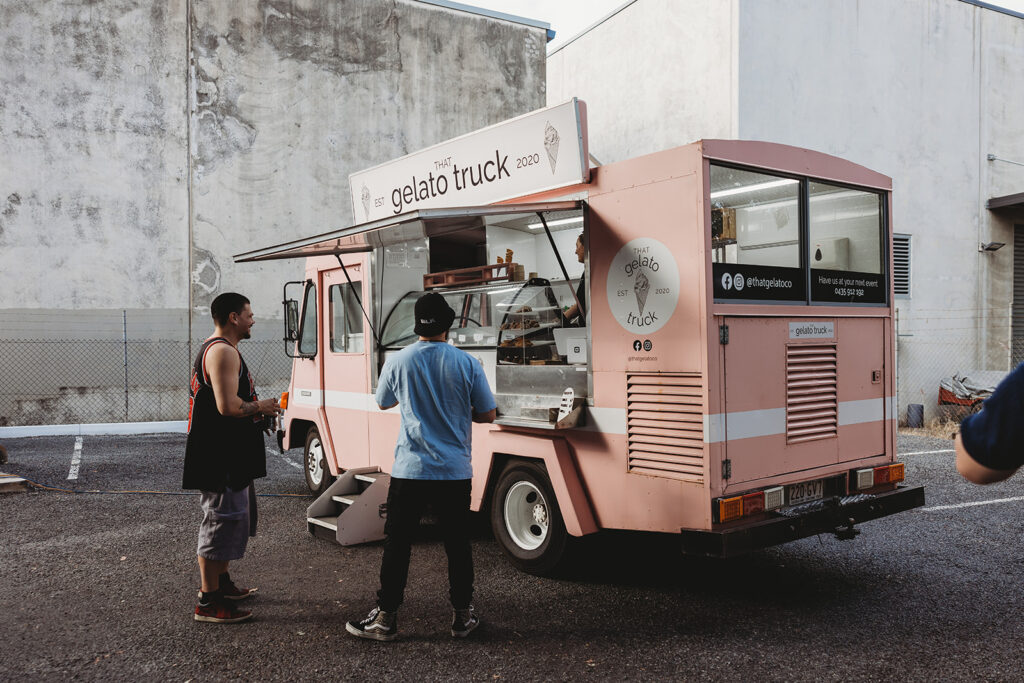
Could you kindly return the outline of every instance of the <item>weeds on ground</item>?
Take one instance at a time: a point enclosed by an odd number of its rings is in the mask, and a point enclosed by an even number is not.
[[[911,428],[904,426],[899,427],[899,435],[926,437],[940,439],[952,439],[953,435],[959,432],[960,424],[960,420],[945,417],[930,420],[923,428]]]

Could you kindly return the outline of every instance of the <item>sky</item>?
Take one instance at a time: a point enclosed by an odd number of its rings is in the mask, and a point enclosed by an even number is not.
[[[457,0],[465,4],[549,23],[556,32],[556,38],[548,44],[548,50],[556,49],[570,39],[627,2],[627,0]],[[1019,0],[1023,5],[1024,0]]]
[[[556,32],[556,38],[548,44],[548,51],[556,49],[575,36],[622,5],[626,4],[627,0],[458,0],[462,3],[496,11],[549,23]],[[1004,7],[1017,12],[1024,13],[1024,0],[983,0],[992,5]]]

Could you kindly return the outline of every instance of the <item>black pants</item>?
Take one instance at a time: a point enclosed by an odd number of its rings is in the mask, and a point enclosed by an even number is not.
[[[411,546],[422,516],[428,504],[433,508],[441,528],[448,560],[449,594],[453,608],[462,609],[468,608],[472,600],[474,575],[469,534],[471,480],[419,480],[392,478],[388,494],[384,549],[380,575],[381,587],[377,594],[379,607],[385,611],[395,611],[402,603],[408,575]]]

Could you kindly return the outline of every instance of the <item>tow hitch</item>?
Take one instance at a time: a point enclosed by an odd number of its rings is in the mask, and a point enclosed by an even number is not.
[[[834,530],[835,537],[839,540],[852,540],[861,533],[861,530],[854,528],[855,521],[853,518],[849,518],[846,525],[838,527]]]

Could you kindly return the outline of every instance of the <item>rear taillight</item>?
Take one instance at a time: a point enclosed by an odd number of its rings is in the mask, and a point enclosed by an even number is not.
[[[905,477],[905,467],[903,463],[895,463],[872,468],[865,468],[854,471],[855,479],[854,484],[857,490],[864,490],[885,484],[902,482]]]
[[[874,484],[879,485],[889,483],[895,483],[904,480],[904,465],[900,463],[874,468]]]
[[[727,522],[782,507],[784,498],[784,487],[779,486],[734,497],[716,499],[717,522]]]
[[[778,486],[763,490],[764,498],[764,508],[769,511],[777,509],[783,506],[784,500],[784,487]]]
[[[763,491],[753,493],[742,496],[743,506],[743,515],[745,516],[763,512],[765,508],[765,499]]]

